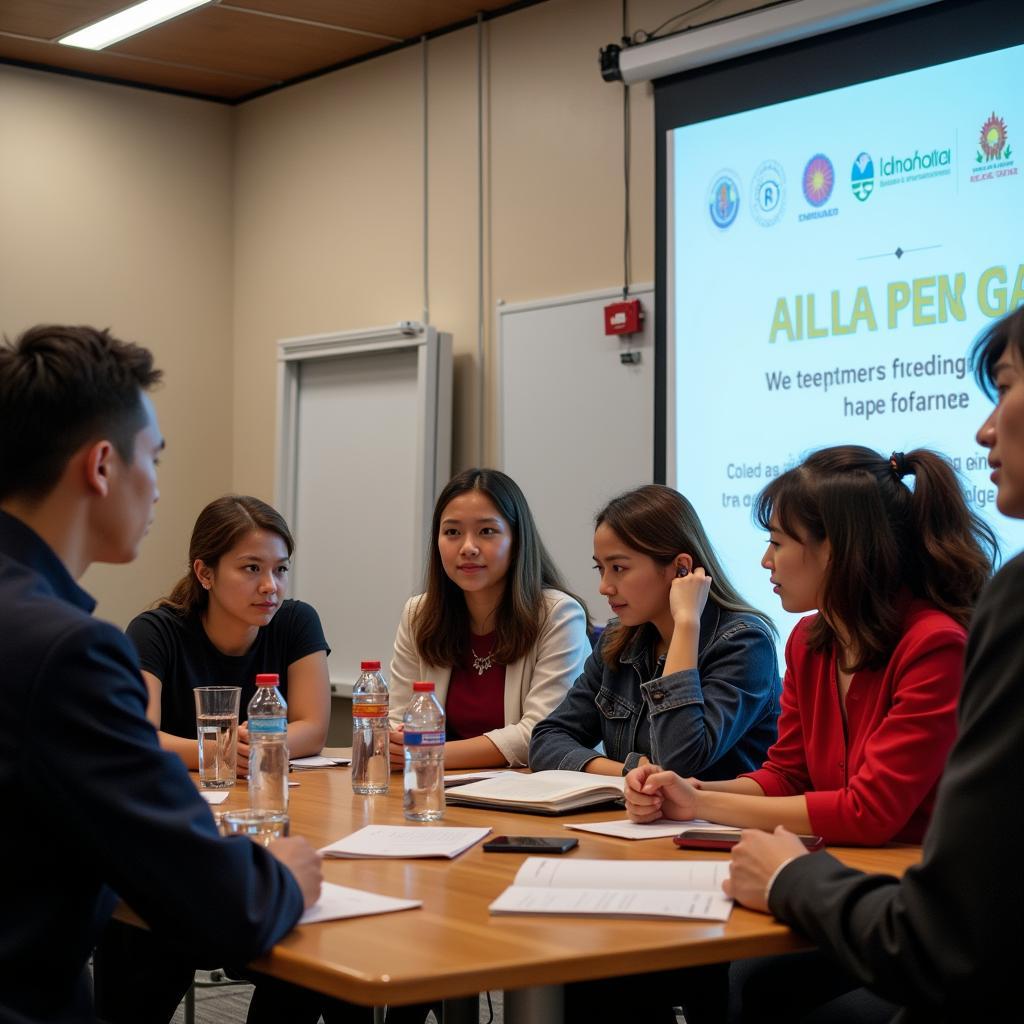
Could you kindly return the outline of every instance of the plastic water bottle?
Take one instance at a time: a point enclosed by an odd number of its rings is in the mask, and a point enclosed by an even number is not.
[[[434,821],[443,818],[445,805],[444,770],[445,714],[435,696],[433,682],[414,682],[414,696],[404,716],[404,793],[403,808],[406,819],[416,821]]]
[[[256,678],[256,693],[248,705],[249,759],[249,800],[251,809],[282,812],[287,810],[289,758],[287,743],[287,706],[278,688],[279,678],[277,674],[258,674]]]
[[[361,661],[361,675],[353,686],[352,703],[353,722],[351,778],[353,792],[360,794],[386,794],[389,789],[390,768],[389,753],[389,698],[387,685],[380,672],[380,661]]]

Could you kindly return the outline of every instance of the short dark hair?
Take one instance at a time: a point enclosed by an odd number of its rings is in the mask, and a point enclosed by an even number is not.
[[[0,500],[17,495],[35,499],[45,496],[56,484],[73,453],[91,439],[109,438],[122,460],[133,462],[135,437],[146,421],[140,394],[161,380],[161,371],[153,367],[153,355],[145,348],[113,338],[109,331],[83,326],[40,325],[29,329],[12,342],[5,337],[0,345]]]
[[[830,541],[831,551],[819,615],[810,628],[807,640],[812,651],[829,651],[835,642],[837,623],[846,630],[856,649],[856,663],[844,667],[851,671],[882,667],[891,656],[900,637],[904,610],[903,591],[928,601],[965,627],[998,553],[997,539],[989,526],[969,507],[956,472],[945,456],[923,448],[888,458],[864,446],[844,445],[819,450],[768,484],[757,497],[753,516],[763,529],[771,530],[773,517],[782,531],[797,540]],[[902,481],[905,474],[913,475],[913,489]]]
[[[215,568],[222,557],[252,531],[259,530],[277,534],[285,544],[290,558],[295,548],[293,537],[283,516],[274,508],[256,497],[230,494],[213,500],[200,512],[193,529],[189,547],[187,570],[168,596],[157,603],[187,614],[205,609],[210,597],[198,580],[193,567],[196,560],[200,560],[210,568]]]
[[[995,398],[994,369],[1008,347],[1015,349],[1023,365],[1024,363],[1024,305],[993,323],[978,338],[970,351],[970,361],[980,388],[991,398]]]

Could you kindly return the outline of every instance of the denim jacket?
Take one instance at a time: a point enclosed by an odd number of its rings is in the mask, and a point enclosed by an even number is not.
[[[614,668],[604,663],[601,653],[607,630],[586,662],[583,673],[553,713],[534,727],[528,761],[532,770],[558,769],[582,771],[587,763],[600,754],[593,748],[603,742],[606,757],[625,763],[624,773],[637,766],[641,755],[666,769],[708,780],[729,779],[760,766],[776,735],[780,690],[776,648],[770,629],[756,616],[726,610],[709,600],[701,616],[697,667],[661,677],[662,661],[652,656],[658,633],[652,625],[645,626]]]

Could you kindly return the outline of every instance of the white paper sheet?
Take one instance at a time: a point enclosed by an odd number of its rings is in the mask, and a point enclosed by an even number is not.
[[[696,890],[720,894],[722,882],[729,876],[729,862],[724,860],[699,861],[682,859],[677,861],[633,860],[629,861],[568,858],[532,857],[525,860],[516,874],[514,885],[518,887],[563,889],[572,888],[589,889],[677,891]]]
[[[304,912],[298,924],[310,924],[325,921],[386,913],[415,908],[422,906],[422,901],[389,897],[328,882],[323,882],[320,897],[316,904]]]
[[[510,769],[498,769],[449,774],[444,776],[444,784],[446,788],[463,785],[499,776],[510,772]]]
[[[370,825],[321,849],[321,853],[326,857],[355,858],[391,858],[436,857],[453,858],[481,840],[492,831],[490,827],[476,828],[459,827]]]
[[[733,903],[723,895],[700,891],[662,891],[529,888],[514,886],[505,890],[490,906],[490,912],[498,914],[509,913],[617,916],[636,918],[683,918],[722,921],[728,920]]]
[[[340,758],[328,757],[321,755],[312,755],[312,756],[290,759],[291,768],[300,769],[319,768],[326,767],[347,766],[352,762],[347,758]]]

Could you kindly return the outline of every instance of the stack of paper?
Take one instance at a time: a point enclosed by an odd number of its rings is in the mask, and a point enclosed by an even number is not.
[[[530,858],[523,863],[512,886],[505,890],[489,907],[492,914],[541,914],[614,916],[636,918],[684,918],[725,921],[731,912],[732,901],[724,896],[721,886],[730,869],[726,861],[638,861]]]
[[[553,770],[527,774],[507,772],[493,778],[458,787],[447,793],[448,804],[521,811],[537,814],[561,814],[598,804],[622,799],[624,778],[567,771]]]
[[[453,858],[478,842],[491,832],[490,828],[370,825],[321,849],[322,856],[342,858],[390,858],[435,857]]]

